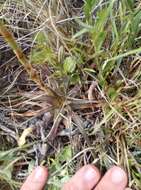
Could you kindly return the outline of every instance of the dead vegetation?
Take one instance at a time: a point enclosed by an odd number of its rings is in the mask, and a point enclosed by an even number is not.
[[[112,165],[115,164],[122,166],[128,172],[129,180],[129,186],[135,189],[140,189],[141,173],[141,165],[140,159],[141,155],[140,128],[141,94],[140,87],[141,83],[140,46],[140,2],[117,1],[112,0],[108,1],[80,1],[48,0],[28,1],[9,0],[0,2],[0,35],[0,129],[0,141],[1,145],[0,158],[0,177],[3,189],[17,189],[33,167],[39,164],[47,164],[51,174],[48,184],[48,189],[55,190],[59,189],[62,183],[68,179],[78,168],[87,163],[93,163],[100,167],[101,171],[104,171]]]

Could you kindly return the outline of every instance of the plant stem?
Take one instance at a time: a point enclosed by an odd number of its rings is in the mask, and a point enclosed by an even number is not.
[[[61,102],[62,98],[62,97],[57,94],[56,92],[46,85],[44,83],[40,77],[36,69],[34,69],[32,65],[28,60],[22,50],[18,45],[11,32],[9,32],[7,28],[4,24],[3,21],[0,21],[0,33],[4,38],[5,40],[9,45],[12,49],[17,57],[20,63],[22,64],[29,75],[31,79],[32,80],[38,85],[41,90],[45,91],[45,93],[49,96],[53,97],[55,100],[55,97],[58,102]]]

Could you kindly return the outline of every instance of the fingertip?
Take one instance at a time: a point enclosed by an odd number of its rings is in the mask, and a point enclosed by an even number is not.
[[[42,166],[40,166],[36,167],[33,171],[32,174],[31,174],[34,180],[38,181],[39,180],[40,181],[45,179],[46,180],[48,176],[48,169],[46,167]]]
[[[38,190],[42,189],[45,185],[48,177],[48,169],[46,167],[42,166],[39,166],[35,168],[30,175],[29,175],[21,188],[21,190]]]
[[[114,166],[110,169],[111,175],[111,179],[113,183],[118,184],[126,184],[127,186],[128,179],[127,175],[123,168],[122,168],[118,166]]]
[[[127,176],[126,172],[120,167],[116,166],[114,166],[108,170],[99,183],[96,187],[95,190],[102,189],[107,189],[122,190],[126,188],[127,186],[128,179]]]
[[[99,172],[98,168],[91,164],[87,164],[89,165],[84,166],[82,171],[82,175],[85,181],[93,181],[91,180],[99,181],[99,180],[101,176],[100,172]]]
[[[95,166],[91,165],[87,165],[85,166],[84,166],[76,172],[76,174],[71,178],[69,182],[65,184],[63,188],[64,190],[73,189],[90,190],[95,187],[98,182],[101,176],[99,171]]]

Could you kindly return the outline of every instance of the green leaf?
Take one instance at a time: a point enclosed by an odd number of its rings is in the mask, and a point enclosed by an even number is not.
[[[103,65],[103,68],[106,66],[109,61],[118,60],[118,59],[126,57],[132,55],[136,54],[141,53],[141,48],[137,48],[137,49],[130,50],[124,53],[118,55],[114,57],[107,59]]]
[[[40,45],[46,44],[47,42],[47,37],[43,31],[40,31],[39,33],[34,36],[35,40],[35,44],[36,43]]]
[[[116,90],[114,89],[116,88],[110,87],[109,87],[108,91],[108,95],[111,100],[114,100],[118,95],[118,91]]]
[[[93,9],[96,5],[98,1],[99,0],[85,0],[84,7],[84,12],[87,20],[90,20],[91,18],[91,14]]]
[[[125,0],[125,2],[127,6],[128,7],[130,7],[128,8],[132,10],[133,9],[135,4],[134,0]]]
[[[50,63],[51,64],[55,57],[55,56],[50,48],[46,47],[47,46],[43,46],[39,48],[40,47],[38,47],[32,50],[30,57],[30,61],[34,64],[42,64],[46,62],[46,61]]]
[[[66,73],[73,73],[75,71],[77,63],[76,62],[76,58],[74,56],[70,56],[66,58],[64,62],[63,68]]]
[[[78,73],[75,73],[71,75],[70,84],[73,85],[74,85],[80,82],[81,81]]]
[[[99,33],[99,35],[97,35],[97,38],[93,32],[93,35],[92,40],[93,38],[95,48],[97,52],[99,52],[105,39],[106,38],[107,32],[102,31],[102,32]]]
[[[87,68],[87,67],[83,69],[85,71],[91,73],[95,73],[97,72],[93,69],[91,68]]]
[[[89,29],[85,28],[84,28],[78,32],[75,34],[74,34],[72,38],[74,39],[79,37],[88,32],[89,32]]]
[[[29,163],[28,168],[28,173],[30,174],[32,172],[35,165],[35,160],[31,160]]]
[[[13,150],[9,150],[7,151],[0,151],[0,161],[9,161],[10,160],[11,161],[14,157],[14,151]]]
[[[138,11],[138,12],[134,14],[133,18],[132,18],[130,27],[131,29],[130,33],[131,35],[130,36],[131,44],[134,43],[135,40],[134,40],[137,36],[140,30],[140,26],[139,26],[141,22],[141,10]]]
[[[61,152],[61,154],[59,156],[60,160],[63,161],[69,161],[72,157],[72,151],[71,146],[66,146]]]
[[[109,6],[104,8],[100,11],[98,12],[96,21],[94,26],[92,30],[91,31],[92,41],[96,51],[98,51],[96,52],[100,51],[102,45],[106,37],[107,33],[108,32],[104,31],[105,26],[106,24],[111,11],[112,11],[114,1],[113,0],[111,1],[110,2]]]

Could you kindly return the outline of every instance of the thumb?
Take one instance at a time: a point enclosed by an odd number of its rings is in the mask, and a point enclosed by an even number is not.
[[[20,190],[42,190],[45,185],[47,181],[48,176],[48,172],[47,168],[39,166],[37,168],[33,170],[33,171],[28,177],[22,186]]]

